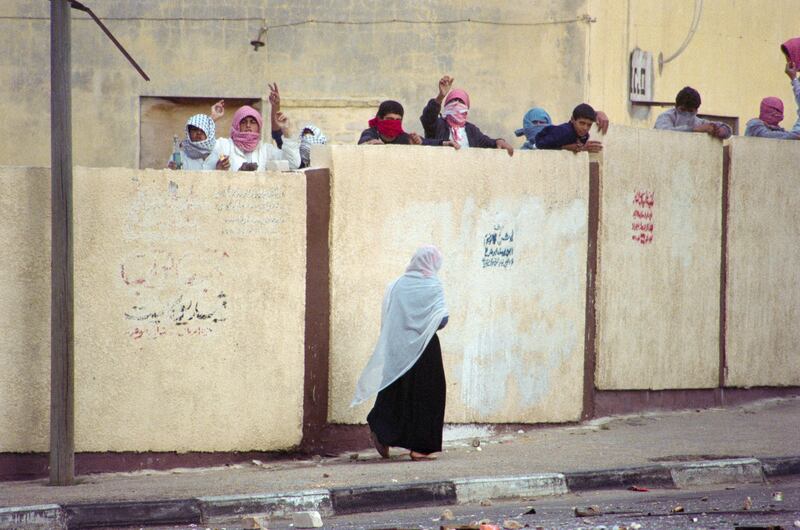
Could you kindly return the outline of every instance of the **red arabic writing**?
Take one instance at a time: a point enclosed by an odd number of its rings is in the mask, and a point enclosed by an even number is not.
[[[637,205],[632,214],[633,220],[631,226],[633,233],[632,240],[642,245],[651,244],[653,240],[654,224],[654,214],[653,210],[655,203],[655,199],[654,192],[645,190],[639,190],[634,192],[633,204]]]

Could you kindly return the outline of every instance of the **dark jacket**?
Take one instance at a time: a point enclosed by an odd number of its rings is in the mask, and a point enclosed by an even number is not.
[[[579,137],[570,121],[559,125],[551,125],[546,127],[538,133],[535,139],[535,144],[538,149],[561,149],[563,146],[578,143],[585,144],[589,138],[589,134]]]
[[[425,132],[425,138],[437,139],[442,141],[450,139],[450,127],[444,118],[440,117],[441,106],[435,99],[431,99],[423,110],[420,120]],[[497,139],[493,139],[482,133],[478,127],[468,121],[465,125],[465,129],[470,147],[489,148],[496,148]]]
[[[391,145],[412,145],[410,134],[403,132],[390,142],[388,142],[381,137],[376,127],[371,127],[364,130],[361,135],[358,142],[359,145],[375,139],[380,139],[383,143]],[[442,140],[424,138],[421,145],[436,146],[442,146]]]

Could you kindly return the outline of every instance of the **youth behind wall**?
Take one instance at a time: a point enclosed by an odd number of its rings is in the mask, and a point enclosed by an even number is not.
[[[76,165],[99,167],[139,167],[142,98],[266,98],[268,80],[279,82],[284,106],[296,125],[313,120],[337,143],[354,143],[381,99],[399,99],[406,107],[406,129],[422,132],[417,118],[427,100],[436,95],[438,77],[448,72],[472,96],[471,120],[493,137],[501,136],[520,146],[513,134],[530,106],[545,106],[556,122],[565,121],[576,102],[587,100],[607,113],[614,123],[651,127],[661,109],[632,108],[628,101],[628,64],[630,51],[637,47],[667,56],[676,51],[689,31],[695,0],[573,0],[558,2],[543,0],[487,6],[484,1],[364,3],[348,0],[323,5],[309,0],[183,0],[167,3],[150,1],[104,3],[93,8],[153,79],[145,83],[86,15],[73,11],[72,38],[74,157]],[[705,2],[698,29],[685,51],[655,76],[655,100],[669,102],[684,84],[695,86],[703,96],[702,112],[738,117],[741,125],[757,114],[758,102],[766,95],[779,95],[790,109],[792,99],[778,44],[798,32],[800,13],[792,0],[774,0],[766,10],[757,0]],[[9,139],[24,130],[30,137],[23,147],[11,142],[0,143],[0,165],[49,166],[49,52],[49,5],[35,0],[11,0],[0,4],[0,83],[0,134]],[[272,26],[311,20],[331,21],[270,29],[258,53],[250,45],[265,20]],[[180,134],[184,123],[178,121],[160,142],[169,148],[173,134]],[[443,20],[457,21],[450,24],[431,24]],[[395,19],[405,22],[369,23]]]

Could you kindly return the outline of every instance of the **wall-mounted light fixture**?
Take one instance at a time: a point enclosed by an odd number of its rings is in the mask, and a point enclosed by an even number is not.
[[[264,41],[268,29],[266,20],[265,19],[263,25],[260,27],[259,32],[256,38],[249,43],[254,47],[254,51],[258,51],[259,48],[265,46],[265,41]]]

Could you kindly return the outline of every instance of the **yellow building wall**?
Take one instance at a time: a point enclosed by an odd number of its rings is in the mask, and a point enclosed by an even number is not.
[[[721,222],[722,145],[706,135],[613,126],[610,130],[603,153],[597,285],[597,359],[596,386],[601,389],[655,389],[708,388],[717,386],[719,359],[719,321]]]
[[[632,108],[628,96],[630,52],[637,47],[653,53],[655,66],[654,85],[654,101],[673,102],[678,91],[686,85],[696,88],[702,96],[701,113],[738,117],[741,135],[748,120],[757,116],[761,99],[768,96],[780,96],[786,107],[786,118],[782,126],[790,128],[797,116],[795,103],[788,77],[784,73],[785,59],[779,48],[780,44],[791,37],[800,36],[800,13],[794,0],[773,0],[767,3],[756,0],[711,0],[703,2],[699,26],[684,52],[658,71],[658,56],[661,52],[666,59],[680,48],[691,27],[696,0],[589,0],[588,11],[596,20],[589,29],[588,66],[588,100],[597,108],[605,110],[614,123],[651,128],[664,107]]]
[[[106,36],[86,14],[72,10],[72,111],[74,163],[81,166],[137,168],[139,160],[140,96],[259,98],[268,93],[266,53],[253,53],[249,43],[256,35],[265,15],[263,1],[219,2],[211,0],[168,2],[147,0],[139,2],[108,2],[90,6],[152,79],[148,82],[142,79]],[[22,146],[13,142],[0,142],[0,165],[48,166],[50,162],[50,98],[49,45],[50,39],[49,4],[31,0],[9,0],[0,4],[0,82],[0,108],[3,118],[0,130],[6,139],[24,132],[26,140]],[[171,147],[173,134],[182,130],[189,113],[163,134],[163,142]]]
[[[234,174],[75,168],[75,434],[77,451],[217,451],[286,449],[301,441],[304,362],[305,277],[305,180],[300,173]],[[0,343],[0,393],[0,433],[0,452],[46,451],[48,446],[49,371],[49,282],[48,251],[49,171],[2,168],[3,200],[2,236],[4,244],[20,250],[2,263],[2,318],[9,321]]]
[[[382,2],[339,1],[325,4],[310,0],[181,0],[170,2],[148,0],[139,2],[107,2],[92,6],[152,79],[146,83],[85,14],[73,12],[72,37],[74,159],[77,165],[139,167],[140,96],[185,97],[264,98],[268,92],[267,82],[278,82],[286,111],[297,127],[308,121],[319,124],[334,143],[355,143],[382,99],[398,99],[405,107],[405,129],[422,133],[419,116],[428,99],[436,95],[439,77],[448,73],[472,96],[471,120],[487,134],[521,144],[513,135],[528,107],[544,104],[561,121],[585,92],[586,74],[584,64],[589,24],[578,18],[586,13],[586,0],[559,2],[532,0],[522,3],[489,4],[480,1]],[[8,142],[0,143],[0,164],[49,166],[49,3],[36,0],[11,0],[0,3],[0,74],[0,134],[8,138],[26,130],[25,147]],[[171,147],[172,135],[182,129],[189,111],[153,143]],[[265,19],[271,28],[264,38],[267,46],[255,52],[249,42],[258,36]]]
[[[800,142],[757,138],[735,138],[731,143],[730,199],[729,207],[726,345],[727,369],[726,385],[738,387],[800,385],[800,357],[797,353],[797,345],[800,340],[797,323],[800,318],[800,257],[798,253],[797,237],[800,220],[800,198],[797,192],[800,179],[797,163],[800,158]]]
[[[371,403],[349,408],[358,377],[379,338],[381,301],[387,284],[403,273],[415,249],[430,242],[442,249],[444,260],[441,277],[450,314],[449,325],[439,333],[447,380],[446,422],[558,422],[579,420],[582,404],[588,187],[588,157],[565,152],[519,152],[512,158],[502,151],[401,146],[333,146],[329,154],[332,160],[330,420],[339,423],[364,423]],[[483,265],[486,251],[510,249],[513,263]],[[498,245],[485,243],[494,236],[514,239]]]
[[[662,108],[632,108],[628,101],[629,55],[637,47],[667,57],[678,49],[690,29],[696,0],[574,0],[554,2],[543,0],[494,4],[479,1],[373,2],[342,1],[323,4],[309,0],[183,0],[172,2],[113,2],[92,6],[151,77],[145,83],[86,15],[74,11],[72,28],[73,108],[75,160],[77,165],[139,167],[140,97],[264,98],[268,81],[278,82],[287,112],[298,127],[307,122],[318,123],[334,143],[354,143],[381,99],[397,99],[406,106],[405,129],[422,132],[418,118],[426,101],[436,95],[439,76],[448,73],[472,96],[471,120],[492,137],[502,136],[519,146],[523,141],[512,136],[530,106],[545,106],[556,122],[566,121],[574,105],[585,100],[608,113],[614,123],[651,127]],[[695,86],[703,96],[702,112],[739,117],[741,131],[748,119],[757,115],[760,98],[771,95],[782,97],[787,107],[785,126],[795,117],[793,98],[778,44],[800,33],[800,15],[794,0],[773,0],[768,6],[756,0],[716,0],[704,2],[698,30],[684,52],[655,75],[655,101],[671,101],[683,85]],[[38,166],[49,165],[49,4],[36,0],[8,0],[0,5],[0,93],[1,133],[7,138],[25,130],[29,138],[24,147],[10,142],[0,143],[0,164]],[[167,149],[189,112],[152,142]],[[250,44],[266,20],[269,29],[263,38],[267,46],[255,52]]]

